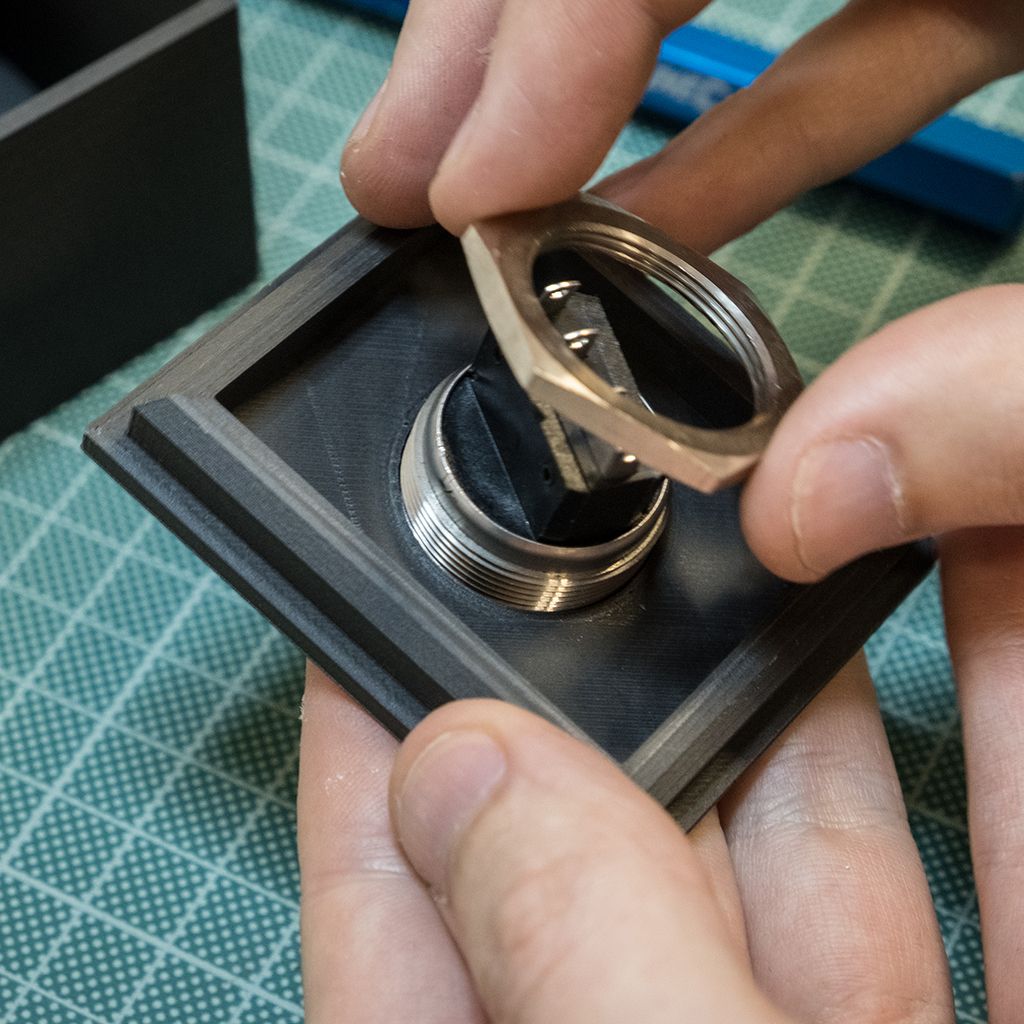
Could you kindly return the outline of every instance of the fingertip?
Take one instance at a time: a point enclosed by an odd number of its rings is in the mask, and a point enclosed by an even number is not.
[[[454,235],[460,236],[470,224],[486,218],[548,206],[568,199],[577,193],[589,176],[589,171],[550,165],[534,145],[520,147],[516,160],[525,159],[529,167],[516,164],[494,146],[473,138],[459,143],[446,155],[428,188],[429,204],[434,219]]]
[[[571,769],[582,771],[599,786],[620,786],[647,799],[606,754],[573,738],[561,729],[535,714],[502,700],[480,698],[452,701],[434,710],[409,733],[398,752],[391,784],[393,793],[402,789],[413,765],[424,751],[440,737],[457,733],[477,733],[489,736],[504,752],[512,769],[557,788],[559,779]]]
[[[740,520],[746,542],[759,561],[773,573],[792,582],[807,583],[816,581],[822,574],[812,569],[801,560],[791,513],[792,474],[785,465],[779,465],[783,460],[769,459],[770,448],[745,484],[740,503]]]
[[[407,856],[421,878],[439,895],[447,892],[452,856],[460,834],[486,802],[504,777],[507,766],[504,750],[487,732],[475,729],[460,729],[442,733],[426,746],[406,769],[401,783],[392,793],[392,820]]]
[[[632,783],[610,759],[522,709],[490,700],[450,704],[429,716],[407,739],[392,776],[392,820],[407,856],[431,887],[492,1019],[583,1020],[655,1019],[669,1005],[696,1019],[710,1019],[710,1007],[723,1001],[737,1013],[713,1019],[760,1019],[752,1008],[776,1020],[751,983],[740,931],[719,902],[706,869],[680,829],[658,805]],[[680,964],[691,983],[680,984]]]
[[[401,788],[410,769],[422,752],[439,737],[445,734],[460,731],[481,731],[497,736],[501,734],[501,723],[508,711],[519,712],[513,706],[499,700],[482,698],[453,701],[441,705],[415,726],[405,738],[399,750],[391,780],[391,787],[393,792]]]
[[[341,161],[341,180],[349,199],[360,214],[381,226],[408,229],[434,223],[428,196],[428,187],[452,141],[474,103],[488,63],[481,57],[492,35],[500,7],[500,0],[426,0],[411,3],[399,38],[392,67],[385,82],[357,124],[344,149]]]
[[[817,378],[787,411],[746,487],[741,504],[742,527],[751,549],[773,573],[798,581],[812,581],[866,553],[963,527],[1024,521],[1018,467],[1024,451],[1019,382],[1024,363],[1019,338],[1024,315],[1024,287],[1002,285],[964,293],[923,308],[889,324],[848,351]]]
[[[422,226],[432,221],[425,195],[425,183],[409,178],[404,160],[393,152],[387,138],[389,125],[392,121],[388,90],[390,76],[384,81],[354,126],[343,148],[339,168],[339,179],[348,199],[360,215],[379,225],[398,228]]]
[[[788,451],[785,437],[780,438],[781,457],[764,459],[742,498],[740,519],[752,550],[772,572],[796,582],[813,582],[867,552],[896,545],[910,539],[904,506],[904,489],[898,464],[888,444],[873,435],[854,432],[834,438],[803,437],[804,447]]]
[[[486,176],[477,165],[475,139],[480,104],[477,98],[441,158],[437,168],[428,185],[427,196],[432,215],[438,222],[456,237],[460,237],[468,225],[480,218],[479,210],[487,210],[487,203],[482,201]],[[501,181],[500,167],[498,174]]]
[[[429,885],[440,891],[447,887],[446,873],[456,836],[487,797],[499,777],[490,768],[504,762],[504,748],[496,738],[501,734],[495,723],[507,706],[498,700],[459,700],[442,705],[415,726],[399,747],[389,782],[389,807],[395,833],[416,870]],[[491,784],[474,788],[473,780],[480,771]]]
[[[480,211],[488,211],[488,207],[476,186],[463,184],[460,174],[448,172],[443,174],[439,171],[428,186],[428,203],[432,217],[448,231],[457,237],[461,237],[469,225],[482,218]]]
[[[751,480],[741,500],[741,524],[748,545],[763,565],[776,575],[796,583],[813,583],[866,553],[904,542],[909,539],[902,523],[899,496],[891,463],[872,438],[853,438],[809,447],[797,462],[786,487],[769,481],[770,467],[764,470],[757,481]]]
[[[570,198],[593,176],[636,106],[653,71],[664,27],[641,6],[639,10],[612,0],[600,0],[583,22],[572,0],[523,0],[504,5],[482,87],[440,162],[430,188],[431,207],[438,221],[457,235],[475,220],[516,211],[540,208]],[[607,73],[608,66],[618,69],[614,76]]]
[[[391,777],[390,806],[395,830],[413,865],[431,887],[442,893],[448,890],[454,850],[468,827],[486,805],[503,800],[505,787],[515,785],[559,799],[570,799],[577,809],[587,803],[588,791],[651,803],[650,811],[662,817],[661,809],[633,785],[605,755],[573,739],[552,724],[506,702],[480,699],[451,702],[434,711],[409,734],[399,751]]]
[[[342,153],[339,174],[340,182],[349,201],[358,213],[369,221],[384,227],[406,229],[423,227],[433,223],[434,219],[427,196],[427,181],[398,168],[403,166],[394,160],[373,137],[369,136],[357,141],[350,139]]]

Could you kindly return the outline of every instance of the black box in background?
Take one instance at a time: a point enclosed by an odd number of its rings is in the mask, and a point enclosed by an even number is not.
[[[16,430],[246,285],[256,274],[256,247],[235,0],[6,0],[0,7],[0,400],[0,438]]]

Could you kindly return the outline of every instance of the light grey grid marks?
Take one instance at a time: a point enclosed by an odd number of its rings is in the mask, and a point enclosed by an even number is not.
[[[218,873],[211,872],[206,882],[197,892],[158,956],[154,958],[139,981],[120,1014],[114,1020],[116,1024],[121,1024],[162,965],[171,951],[176,955],[182,955],[175,942],[180,940],[218,881]],[[222,872],[254,827],[266,804],[266,797],[254,803],[234,838],[213,865]],[[241,982],[248,997],[256,993],[274,1004],[290,1009],[301,1009],[296,1005],[249,982]],[[142,828],[180,773],[180,768],[167,779],[161,792],[156,795],[140,823]],[[286,779],[298,756],[297,748],[290,760],[285,762],[278,771],[270,787],[272,792]],[[250,661],[241,674],[243,678],[258,664],[264,647],[273,637],[273,631],[268,628],[263,645],[254,652]],[[284,947],[280,940],[261,966],[258,977],[265,977]],[[187,754],[196,751],[205,739],[217,718],[216,710],[210,717],[205,730],[200,731]],[[292,910],[292,924],[285,934],[293,934],[298,912]],[[234,694],[228,690],[219,707],[224,707]]]
[[[22,1000],[30,993],[40,996],[60,1007],[71,1011],[96,1024],[110,1024],[104,1018],[97,1016],[78,1006],[71,1001],[60,997],[41,988],[33,982],[28,982],[9,971],[0,964],[0,977],[5,977],[18,985],[18,1000]]]
[[[7,873],[12,877],[35,888],[72,908],[74,921],[87,917],[101,922],[152,947],[166,957],[170,956],[196,967],[208,974],[290,1011],[301,1010],[298,1005],[261,989],[257,990],[251,984],[231,973],[148,933],[59,889],[12,870]],[[54,993],[40,987],[36,984],[37,971],[29,979],[17,979],[25,984],[25,992],[36,991],[48,998],[55,998]],[[107,1024],[112,1024],[112,1018],[98,1018],[76,1003],[56,997],[55,1001],[74,1007],[75,1011]],[[17,1001],[12,1004],[3,1020],[8,1022],[21,1003]],[[62,933],[58,942],[68,937]]]
[[[311,247],[323,240],[328,229],[340,225],[325,225],[323,232],[295,222],[295,213],[309,200],[311,191],[319,186],[332,187],[342,196],[338,175],[338,166],[342,145],[363,106],[372,97],[372,92],[345,105],[310,94],[309,88],[325,70],[343,52],[340,40],[333,36],[318,37],[300,27],[289,25],[286,31],[304,39],[315,41],[315,46],[299,74],[285,87],[249,68],[246,77],[247,86],[272,100],[257,122],[250,126],[250,143],[255,162],[258,183],[260,161],[266,161],[297,174],[301,181],[282,208],[261,223],[261,231],[270,247],[274,236],[286,235]],[[274,134],[286,120],[304,112],[316,114],[322,124],[332,126],[317,148],[324,152],[320,160],[312,161],[303,155],[289,151],[273,141]],[[269,16],[250,12],[246,20],[258,24],[273,21]],[[378,76],[382,81],[387,65],[381,65]]]
[[[277,903],[284,909],[297,911],[298,903],[217,863],[178,846],[136,824],[126,822],[72,795],[61,793],[61,800],[68,805],[105,822],[135,840],[142,840],[193,864],[204,872],[208,872],[241,888],[249,889],[254,894],[266,900]],[[30,776],[2,765],[0,775],[7,775],[43,792],[47,789]],[[274,801],[273,795],[266,792],[257,792],[258,796],[264,801],[262,808]],[[190,764],[209,770],[206,765],[197,765],[184,759],[186,765]],[[33,886],[36,880],[26,877]],[[292,810],[292,805],[285,805],[288,810]]]
[[[64,787],[71,779],[94,748],[108,725],[112,724],[116,714],[145,675],[145,670],[155,661],[163,647],[167,644],[194,605],[199,601],[213,578],[209,577],[199,583],[165,628],[162,634],[105,713],[97,718],[85,740],[65,766],[56,780],[33,810],[19,832],[0,859],[0,872],[11,872],[11,865],[28,837],[50,809]],[[70,916],[51,946],[50,950],[40,961],[28,980],[33,982],[43,975],[57,951],[79,921],[79,911]],[[9,1024],[20,1004],[16,1001],[0,1020],[0,1024]],[[150,525],[145,521],[140,528],[140,532]],[[109,864],[101,876],[110,870]]]
[[[196,895],[170,939],[160,939],[94,907],[92,902],[120,863],[138,833],[151,839],[146,830],[147,823],[217,721],[221,709],[231,700],[263,655],[266,647],[276,634],[269,626],[265,629],[263,642],[254,649],[247,663],[226,691],[207,722],[153,796],[135,828],[125,830],[122,840],[93,881],[87,893],[80,899],[61,892],[12,868],[11,864],[21,847],[79,767],[153,663],[203,596],[215,578],[210,574],[196,586],[105,714],[96,718],[96,724],[85,742],[35,808],[0,861],[0,870],[71,905],[74,909],[48,950],[26,980],[34,988],[84,915],[98,919],[155,947],[157,951],[117,1020],[121,1021],[170,953],[216,976],[229,980],[243,991],[290,1010],[299,1009],[296,1005],[270,992],[255,988],[243,979],[175,946],[174,942],[218,880],[228,875],[224,869],[248,834],[270,798],[264,793],[254,802],[242,826],[224,852],[213,864],[205,884]],[[23,1001],[24,993],[0,1020],[0,1024],[8,1024]],[[284,764],[278,772],[271,790],[285,778],[293,765],[292,761]]]
[[[933,217],[928,215],[922,217],[903,249],[893,260],[888,275],[877,292],[873,301],[860,320],[857,326],[857,339],[863,339],[883,325],[883,317],[896,292],[916,260],[922,245],[933,223]]]

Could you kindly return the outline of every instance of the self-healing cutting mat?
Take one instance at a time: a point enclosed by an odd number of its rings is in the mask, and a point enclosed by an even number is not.
[[[228,303],[0,446],[0,1022],[296,1021],[301,1018],[294,813],[302,660],[297,652],[82,455],[77,446],[87,423],[226,314]],[[819,190],[717,255],[721,263],[755,289],[809,379],[857,339],[912,308],[978,284],[1024,279],[1024,250],[854,186],[840,184]],[[396,29],[332,7],[290,0],[242,0],[242,37],[263,281],[285,269],[353,215],[336,180],[343,138],[386,74]],[[868,645],[885,718],[949,953],[961,1022],[985,1021],[978,915],[967,848],[962,748],[935,578],[917,590]],[[708,25],[775,49],[830,7],[818,2],[730,0],[703,16]],[[620,166],[655,150],[668,136],[662,127],[637,122],[626,128],[606,167]],[[992,86],[976,103],[1008,131],[1024,125],[1017,84]]]

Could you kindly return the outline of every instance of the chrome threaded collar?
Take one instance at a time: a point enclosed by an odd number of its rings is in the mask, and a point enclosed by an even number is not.
[[[454,475],[442,430],[442,418],[446,400],[467,369],[462,369],[442,382],[429,396],[416,417],[403,452],[400,471],[401,490],[412,532],[430,558],[453,576],[477,592],[515,608],[531,611],[562,611],[587,606],[613,593],[636,573],[658,539],[667,521],[670,483],[665,480],[649,510],[638,523],[622,535],[604,543],[578,547],[557,546],[524,538],[497,524],[474,503]]]

